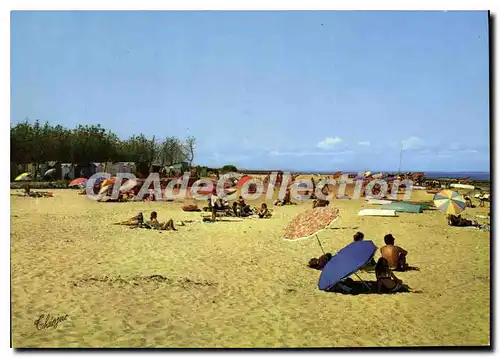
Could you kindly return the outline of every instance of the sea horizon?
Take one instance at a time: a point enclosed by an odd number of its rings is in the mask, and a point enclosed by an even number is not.
[[[439,171],[435,170],[431,171],[419,170],[412,170],[413,173],[418,172],[423,172],[426,177],[431,178],[469,178],[475,180],[491,180],[491,175],[490,171]],[[295,170],[289,169],[285,170],[281,169],[282,172],[306,174],[317,174],[326,175],[334,173],[340,171],[345,174],[356,174],[360,172],[364,172],[367,170],[337,170],[327,171],[321,170],[317,171],[311,170]],[[396,169],[393,171],[383,170],[369,170],[373,173],[397,173]],[[270,171],[265,169],[245,169],[240,170],[257,171]],[[403,174],[408,171],[402,171]]]

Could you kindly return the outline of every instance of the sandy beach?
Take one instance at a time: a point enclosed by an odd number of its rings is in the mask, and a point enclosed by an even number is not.
[[[154,210],[158,212],[160,220],[200,220],[200,213],[183,213],[180,202],[97,203],[71,190],[54,190],[54,198],[11,198],[12,333],[14,347],[333,347],[489,345],[490,339],[490,231],[447,226],[444,213],[437,211],[426,211],[422,214],[400,214],[396,218],[357,217],[358,209],[371,207],[363,200],[334,200],[332,205],[340,209],[341,217],[328,229],[318,234],[326,251],[334,253],[352,241],[353,233],[361,231],[380,248],[385,234],[392,233],[397,243],[409,251],[408,262],[421,270],[396,274],[417,293],[344,295],[319,291],[317,284],[320,272],[306,267],[309,259],[322,254],[315,238],[291,242],[282,239],[282,233],[290,219],[311,205],[311,200],[298,205],[274,208],[274,217],[268,220],[246,219],[208,223],[195,222],[179,227],[177,232],[163,232],[110,225],[114,222],[127,219],[141,211],[147,216]],[[34,322],[43,314],[55,317],[67,317],[56,326],[38,329]],[[463,216],[474,219],[477,214],[487,215],[488,208],[467,209]],[[415,191],[412,200],[431,200],[431,194]],[[361,279],[373,282],[375,274],[359,272]]]

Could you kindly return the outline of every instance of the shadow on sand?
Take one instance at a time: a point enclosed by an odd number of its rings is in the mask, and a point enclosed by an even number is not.
[[[379,294],[377,291],[377,281],[364,281],[364,283],[360,281],[353,281],[349,283],[349,287],[352,291],[343,290],[336,284],[333,289],[326,291],[332,293],[337,293],[350,295],[369,294]],[[401,288],[396,292],[379,293],[382,294],[409,293],[424,293],[421,291],[417,291],[413,290],[407,285],[403,284]]]

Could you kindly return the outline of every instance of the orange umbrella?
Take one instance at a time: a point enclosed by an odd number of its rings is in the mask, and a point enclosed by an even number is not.
[[[115,183],[117,178],[115,177],[111,177],[107,179],[105,179],[102,183],[102,187],[114,184]]]

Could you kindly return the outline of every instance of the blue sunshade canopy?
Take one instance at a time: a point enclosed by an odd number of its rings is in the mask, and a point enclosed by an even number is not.
[[[334,256],[330,260],[323,269],[319,279],[318,286],[320,290],[327,290],[334,286],[338,282],[354,273],[367,264],[374,254],[377,248],[372,241],[356,241],[358,242],[353,242],[342,249]]]

